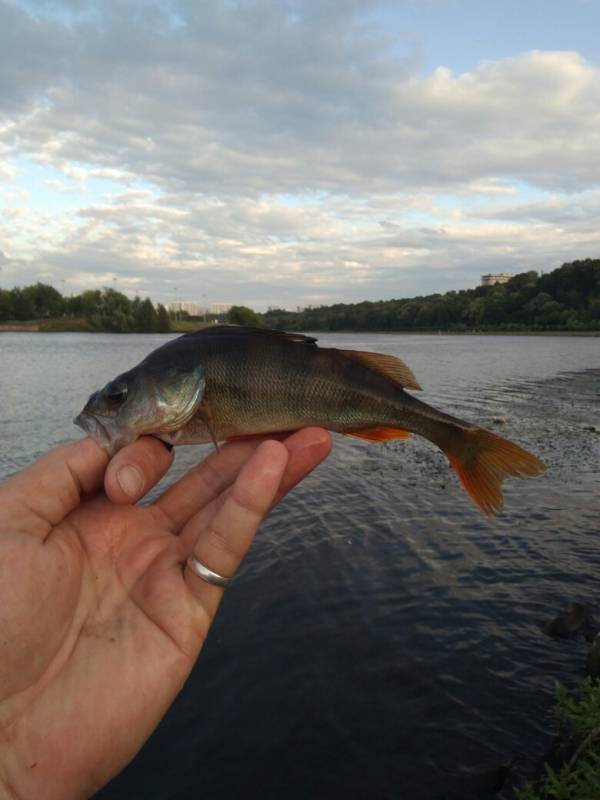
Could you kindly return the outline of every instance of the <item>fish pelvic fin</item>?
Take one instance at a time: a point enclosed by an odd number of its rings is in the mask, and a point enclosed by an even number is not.
[[[345,356],[361,363],[373,371],[383,376],[401,388],[406,388],[416,390],[420,390],[421,388],[411,369],[402,361],[398,358],[390,355],[360,351],[341,350]]]
[[[492,515],[500,511],[503,506],[501,484],[506,477],[533,477],[542,473],[546,468],[545,464],[535,456],[514,443],[484,429],[460,429],[460,435],[452,436],[451,444],[444,444],[442,448],[468,494],[485,514]]]
[[[400,428],[378,427],[368,429],[344,432],[345,435],[371,441],[386,441],[410,438],[411,434],[410,432]]]

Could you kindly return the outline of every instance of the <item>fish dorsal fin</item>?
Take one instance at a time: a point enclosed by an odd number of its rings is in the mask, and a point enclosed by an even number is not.
[[[402,388],[420,390],[421,388],[410,368],[398,358],[387,354],[383,354],[360,351],[349,351],[343,350],[342,352],[348,357],[360,362],[375,372],[387,378]]]
[[[262,337],[270,337],[282,339],[301,344],[316,346],[317,339],[303,334],[272,329],[266,329],[248,326],[228,325],[214,325],[197,330],[184,335],[189,337],[196,336],[208,336],[212,335],[225,336],[254,335]]]

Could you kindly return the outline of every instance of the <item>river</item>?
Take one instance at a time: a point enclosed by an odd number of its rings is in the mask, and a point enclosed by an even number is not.
[[[391,353],[406,359],[423,387],[423,400],[496,430],[532,450],[549,464],[548,472],[537,480],[505,482],[505,512],[493,519],[484,518],[464,494],[443,456],[423,439],[377,444],[336,436],[333,455],[282,504],[262,528],[237,579],[228,592],[201,657],[184,690],[139,756],[95,800],[175,800],[200,797],[210,800],[285,798],[289,800],[447,800],[512,796],[512,786],[532,771],[553,737],[550,709],[556,678],[571,686],[584,670],[586,642],[549,639],[541,627],[571,600],[597,603],[600,572],[600,339],[579,337],[322,334],[321,344]],[[163,335],[53,334],[0,333],[1,394],[0,478],[10,475],[51,446],[81,435],[71,422],[91,391],[130,366],[167,338]],[[180,448],[169,482],[209,451],[205,447]],[[494,418],[507,420],[495,429]]]

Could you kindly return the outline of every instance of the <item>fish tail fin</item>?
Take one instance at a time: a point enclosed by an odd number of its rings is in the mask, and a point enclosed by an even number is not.
[[[542,461],[516,444],[484,429],[456,429],[460,434],[451,437],[451,441],[443,444],[442,448],[468,494],[485,514],[491,515],[501,510],[503,505],[501,486],[503,480],[507,477],[531,477],[541,474],[546,468]]]

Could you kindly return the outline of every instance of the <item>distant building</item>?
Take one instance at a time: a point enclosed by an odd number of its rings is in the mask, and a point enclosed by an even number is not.
[[[173,312],[183,311],[186,312],[191,316],[201,316],[204,312],[204,307],[196,302],[188,301],[176,301],[168,304],[167,309]]]
[[[486,286],[491,286],[497,284],[503,284],[507,282],[513,276],[509,273],[498,273],[496,274],[487,274],[481,276],[481,285]]]
[[[224,314],[228,313],[232,306],[232,304],[224,303],[211,303],[207,310],[211,314]]]
[[[168,304],[167,309],[171,312],[186,312],[193,317],[201,317],[207,314],[214,315],[226,315],[231,308],[231,304],[225,303],[212,303],[208,305],[203,304],[193,301],[176,301]]]

